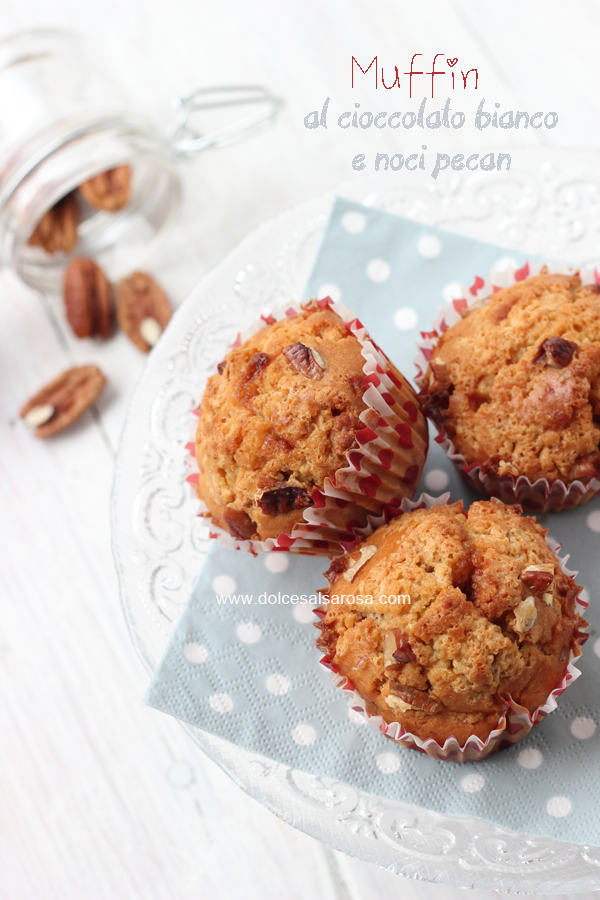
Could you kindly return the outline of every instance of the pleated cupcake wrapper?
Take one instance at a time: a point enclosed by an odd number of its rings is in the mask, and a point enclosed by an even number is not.
[[[229,349],[235,349],[265,326],[309,310],[329,309],[340,317],[349,332],[359,341],[364,361],[363,371],[368,385],[362,397],[367,407],[359,416],[364,426],[356,435],[359,447],[346,452],[347,465],[336,472],[333,479],[326,478],[322,489],[313,489],[312,497],[314,505],[303,511],[304,521],[295,525],[290,534],[264,540],[239,540],[215,524],[204,503],[199,514],[206,518],[211,537],[216,538],[221,545],[255,554],[280,550],[309,555],[334,555],[354,547],[378,527],[399,514],[401,499],[398,495],[398,484],[404,483],[407,494],[414,494],[427,452],[426,427],[412,388],[374,342],[358,318],[342,304],[326,298],[301,304],[291,303],[260,319],[238,336]],[[197,419],[188,445],[190,474],[186,478],[195,491],[200,476],[194,452]],[[421,434],[416,430],[421,414]]]
[[[586,482],[578,480],[569,483],[559,480],[550,483],[544,478],[532,482],[525,476],[514,476],[510,474],[499,476],[484,472],[478,463],[468,464],[463,455],[459,453],[443,428],[435,423],[439,433],[435,440],[445,451],[459,471],[476,490],[484,495],[497,497],[507,504],[519,503],[529,511],[540,513],[570,509],[590,500],[600,492],[600,479],[593,478]],[[430,332],[422,332],[423,342],[418,345],[418,354],[414,362],[418,370],[415,380],[419,387],[423,388],[423,379],[433,352],[441,335],[462,318],[473,305],[514,284],[539,274],[543,268],[551,274],[580,275],[583,284],[600,284],[600,270],[595,267],[577,269],[565,265],[537,264],[526,263],[521,268],[511,267],[502,272],[492,269],[487,279],[476,276],[473,284],[469,287],[461,285],[461,296],[453,300],[449,306],[440,309],[440,317],[432,323],[434,329]]]
[[[449,736],[442,746],[432,738],[424,740],[406,730],[399,722],[387,723],[382,716],[369,713],[364,700],[355,689],[351,680],[336,671],[329,655],[322,657],[320,663],[330,670],[332,682],[348,696],[348,705],[391,740],[405,747],[419,751],[437,759],[461,762],[481,760],[498,751],[510,746],[525,737],[534,726],[557,707],[557,699],[581,674],[576,665],[576,661],[582,654],[581,647],[589,637],[586,631],[578,631],[576,635],[565,673],[561,682],[550,694],[545,702],[532,713],[508,696],[502,698],[503,710],[497,726],[484,742],[475,735],[470,736],[462,746],[455,736]],[[402,500],[401,513],[448,503],[451,495],[447,493],[435,498],[423,493],[416,501]],[[548,546],[556,554],[562,570],[567,576],[575,578],[578,572],[567,569],[568,556],[562,558],[557,555],[561,545],[547,539]],[[589,604],[578,597],[576,601],[576,612],[583,615]]]

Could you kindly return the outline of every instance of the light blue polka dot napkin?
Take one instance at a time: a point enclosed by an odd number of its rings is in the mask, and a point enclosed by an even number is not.
[[[578,582],[589,587],[591,634],[579,666],[583,675],[559,700],[558,708],[522,741],[482,762],[462,764],[438,761],[394,745],[347,707],[345,696],[331,684],[328,671],[319,665],[310,603],[268,603],[269,596],[314,594],[323,584],[324,560],[289,557],[281,552],[254,558],[213,545],[145,698],[148,704],[240,745],[300,769],[340,779],[362,789],[451,814],[474,815],[524,833],[600,845],[600,679],[600,617],[595,596],[600,576],[600,500],[579,509],[541,518],[553,537],[571,554],[570,565],[580,571]],[[521,265],[524,254],[454,235],[343,200],[336,201],[307,286],[306,296],[329,293],[355,311],[406,377],[411,376],[419,329],[427,330],[440,305],[447,303],[451,282],[471,284],[476,273],[485,275],[497,260],[508,255]],[[452,499],[475,500],[437,444],[433,441],[420,489],[436,494],[450,489]],[[252,595],[252,602],[218,603],[217,595]]]

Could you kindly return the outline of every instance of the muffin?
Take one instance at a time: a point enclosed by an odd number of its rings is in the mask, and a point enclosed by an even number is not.
[[[361,324],[339,304],[335,309],[328,299],[281,312],[279,321],[272,316],[242,343],[231,349],[207,384],[199,409],[195,445],[197,494],[205,504],[213,526],[224,531],[237,543],[251,541],[251,549],[316,549],[325,552],[341,552],[340,542],[353,546],[358,537],[399,512],[401,499],[414,495],[426,456],[428,439],[427,424],[413,389],[372,342]]]
[[[514,500],[536,510],[556,509],[587,501],[600,491],[600,286],[583,284],[579,275],[552,274],[542,269],[542,273],[509,286],[465,311],[464,317],[441,334],[432,350],[420,395],[426,412],[452,443],[451,455],[480,491]],[[510,488],[526,487],[525,479],[531,485],[543,479],[547,483],[537,496],[525,490],[510,496]],[[574,483],[577,487],[567,504],[564,497]]]
[[[571,657],[579,655],[580,630],[588,624],[578,615],[576,601],[579,590],[546,543],[545,533],[533,518],[522,517],[520,508],[495,500],[475,502],[466,513],[460,501],[450,506],[437,505],[408,512],[378,530],[351,553],[335,559],[326,575],[331,584],[320,612],[318,647],[326,652],[325,662],[353,685],[369,714],[400,725],[397,734],[417,737],[420,747],[435,756],[450,738],[462,748],[471,737],[479,738],[479,758],[496,749],[505,729],[507,708],[512,704],[528,712],[531,724],[553,691],[563,687]]]

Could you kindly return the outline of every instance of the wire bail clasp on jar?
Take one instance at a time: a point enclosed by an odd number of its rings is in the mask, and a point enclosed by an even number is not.
[[[267,89],[256,85],[237,85],[200,88],[181,95],[175,101],[177,112],[175,119],[167,131],[167,135],[172,144],[176,158],[181,159],[210,148],[222,148],[230,146],[250,136],[250,132],[259,130],[262,125],[275,117],[283,104],[283,100],[270,93]],[[189,123],[190,115],[198,111],[240,106],[258,106],[258,108],[232,123],[206,134],[197,133]]]

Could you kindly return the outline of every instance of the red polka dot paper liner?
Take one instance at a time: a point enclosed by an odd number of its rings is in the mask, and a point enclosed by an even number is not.
[[[296,524],[290,533],[262,541],[237,539],[215,524],[203,502],[200,514],[206,518],[210,534],[224,546],[255,554],[273,551],[287,551],[301,554],[331,556],[352,548],[377,528],[400,513],[402,499],[414,496],[427,454],[428,444],[427,423],[413,388],[374,342],[360,320],[342,304],[327,298],[298,304],[291,303],[260,319],[238,336],[229,349],[236,348],[265,326],[309,310],[329,309],[340,317],[348,331],[359,341],[364,359],[364,401],[367,407],[359,416],[363,426],[356,434],[356,446],[346,452],[347,465],[325,480],[322,489],[312,489],[313,506],[303,510],[303,521]],[[198,469],[195,457],[196,418],[188,446],[190,473],[186,479],[196,492]]]
[[[593,478],[588,481],[575,480],[569,483],[559,480],[550,483],[546,478],[531,482],[526,476],[498,475],[483,471],[478,463],[469,464],[457,450],[443,428],[434,423],[440,434],[434,439],[444,450],[462,475],[476,491],[485,495],[495,497],[508,504],[520,504],[527,510],[538,514],[569,509],[582,505],[600,493],[600,478]],[[439,317],[432,325],[432,331],[421,333],[424,340],[418,346],[419,352],[415,362],[418,372],[415,380],[419,388],[423,388],[423,378],[435,347],[442,333],[461,319],[475,303],[481,303],[500,290],[539,274],[544,267],[548,272],[572,275],[579,272],[583,284],[600,284],[600,269],[594,268],[579,269],[545,263],[537,264],[526,263],[520,268],[510,267],[501,272],[492,269],[487,278],[476,276],[471,287],[461,285],[461,296],[442,309]]]
[[[364,700],[355,689],[351,680],[337,672],[328,655],[321,658],[320,663],[330,670],[332,682],[347,695],[349,706],[382,732],[389,739],[409,749],[413,749],[437,759],[461,762],[481,760],[500,750],[511,746],[524,737],[551,712],[557,708],[559,696],[582,674],[577,667],[576,662],[582,654],[582,646],[589,636],[586,630],[577,632],[564,676],[559,685],[551,692],[546,701],[531,713],[514,701],[510,695],[503,697],[503,712],[496,727],[484,742],[475,735],[468,738],[462,746],[455,737],[450,735],[442,746],[433,739],[424,740],[405,730],[399,722],[388,723],[380,716],[369,713]],[[450,503],[450,494],[446,493],[436,499],[424,493],[416,501],[402,500],[400,513]],[[547,543],[557,558],[563,572],[574,579],[578,573],[567,568],[569,556],[561,557],[557,555],[561,545],[547,538]],[[576,612],[583,616],[589,604],[578,596],[576,600]]]

